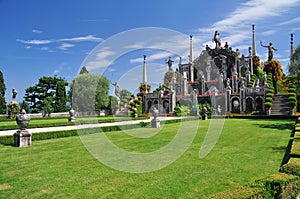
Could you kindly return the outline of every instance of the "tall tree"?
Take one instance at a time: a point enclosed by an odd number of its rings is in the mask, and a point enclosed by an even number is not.
[[[84,74],[89,73],[86,67],[84,65],[81,69],[79,74]]]
[[[37,84],[26,89],[25,95],[24,97],[25,99],[30,105],[31,112],[39,112],[43,111],[43,102],[46,98],[51,97],[55,97],[54,102],[54,107],[60,107],[55,110],[56,112],[63,111],[66,109],[66,103],[63,108],[63,102],[65,101],[66,93],[62,93],[67,91],[61,87],[69,85],[68,84],[64,79],[55,77],[49,77],[45,76],[40,78]],[[60,87],[58,94],[57,91],[57,87]],[[59,105],[56,104],[58,103]]]
[[[109,80],[105,77],[97,74],[87,73],[83,73],[85,74],[80,74],[74,78],[73,82],[71,86],[71,91],[72,107],[78,112],[93,112],[97,110],[100,110],[107,107],[109,104],[108,91],[109,93]]]
[[[5,114],[6,112],[6,103],[5,96],[6,86],[4,82],[4,79],[2,71],[0,71],[0,114]]]
[[[291,75],[295,75],[299,73],[300,73],[300,46],[299,44],[293,53],[291,57],[292,63],[291,62],[288,66],[288,70],[290,74]]]
[[[271,60],[264,63],[264,71],[268,73],[272,73],[272,77],[273,83],[275,94],[279,93],[278,92],[277,87],[277,83],[278,81],[282,81],[283,74],[282,69],[281,63],[280,62],[275,60]]]
[[[109,91],[110,81],[104,76],[100,76],[100,78],[97,86],[96,93],[96,102],[95,106],[98,111],[102,109],[108,108],[109,102]]]
[[[30,108],[28,102],[27,103],[24,99],[23,101],[19,103],[20,109],[20,110],[24,109],[26,112],[27,113],[31,112],[30,111]]]
[[[55,98],[54,103],[55,101],[54,108],[54,112],[62,112],[66,111],[67,107],[66,106],[67,98],[66,94],[66,90],[65,85],[66,87],[66,82],[62,81],[58,81],[57,83],[56,90]]]

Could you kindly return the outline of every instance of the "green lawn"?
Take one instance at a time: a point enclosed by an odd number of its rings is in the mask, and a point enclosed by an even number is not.
[[[114,170],[97,161],[84,147],[79,137],[73,137],[49,140],[35,141],[31,147],[25,148],[17,148],[10,146],[0,145],[0,198],[205,198],[210,195],[227,190],[232,190],[238,187],[252,183],[257,179],[261,179],[278,172],[287,146],[294,122],[293,120],[269,120],[227,119],[220,138],[211,153],[203,159],[198,158],[199,151],[210,121],[199,121],[199,130],[191,146],[182,157],[167,167],[154,172],[133,174]],[[166,124],[158,133],[157,129],[143,128],[129,130],[125,132],[132,134],[140,134],[140,137],[149,137],[150,134],[156,134],[150,138],[134,138],[120,132],[107,132],[108,137],[117,145],[127,150],[137,153],[154,151],[165,145],[173,138],[180,123]],[[196,121],[185,121],[189,124]]]

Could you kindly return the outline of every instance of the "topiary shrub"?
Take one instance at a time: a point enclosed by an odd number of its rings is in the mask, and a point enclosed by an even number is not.
[[[266,97],[265,102],[272,102],[274,100],[270,97]]]
[[[292,92],[288,93],[288,96],[291,97],[295,97],[296,99],[296,93]]]
[[[297,102],[296,97],[289,97],[288,100],[291,101],[296,102],[296,100]]]
[[[270,108],[272,106],[272,102],[265,102],[264,104],[266,108]]]
[[[273,94],[271,93],[267,93],[266,96],[266,98],[270,97],[271,99],[273,96]]]

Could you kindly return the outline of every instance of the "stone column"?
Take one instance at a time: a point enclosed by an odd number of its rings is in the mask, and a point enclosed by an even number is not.
[[[234,71],[232,73],[232,79],[233,77],[232,82],[232,91],[234,92],[238,92],[238,88],[237,77],[238,75],[236,71],[236,69],[234,66]]]
[[[203,95],[205,92],[205,78],[203,74],[201,77],[201,94]]]
[[[225,90],[226,90],[225,97],[225,114],[227,114],[231,112],[231,105],[230,100],[231,92],[231,88],[228,83],[227,86]]]
[[[224,85],[223,74],[221,73],[218,79],[219,85],[219,92],[222,93],[224,92]]]
[[[190,53],[189,57],[190,73],[190,81],[193,82],[194,82],[194,71],[193,56],[193,52],[192,39],[192,35],[190,35]]]
[[[240,92],[240,113],[245,113],[246,109],[246,99],[245,88],[243,87],[241,87]]]
[[[247,86],[250,81],[251,79],[251,71],[250,73],[248,66],[246,72],[245,78],[246,76],[246,84]]]
[[[209,60],[207,63],[206,71],[207,75],[207,81],[210,81],[211,79],[210,75],[211,77],[211,64]]]
[[[183,95],[187,95],[188,93],[187,77],[186,72],[185,71],[183,74]]]

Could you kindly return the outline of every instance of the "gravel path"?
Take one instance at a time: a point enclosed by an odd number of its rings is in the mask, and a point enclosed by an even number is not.
[[[110,126],[119,126],[131,124],[137,124],[141,122],[150,122],[152,118],[145,120],[134,120],[126,121],[114,122],[106,123],[88,124],[78,125],[68,126],[52,127],[38,128],[26,129],[31,133],[39,133],[50,132],[66,130],[72,130],[88,128],[92,128]],[[0,136],[12,135],[18,130],[16,129],[14,130],[10,130],[0,131]],[[181,119],[181,117],[158,117],[159,120],[162,121],[177,119]]]

